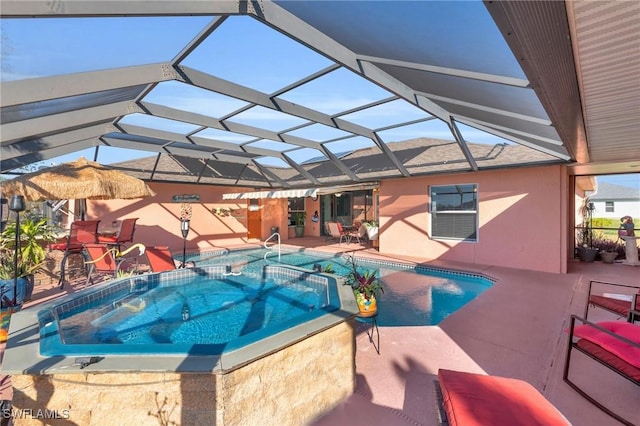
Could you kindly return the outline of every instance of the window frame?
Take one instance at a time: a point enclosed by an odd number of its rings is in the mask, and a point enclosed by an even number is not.
[[[458,184],[430,185],[428,190],[429,200],[430,238],[434,240],[450,240],[475,243],[479,242],[479,185],[476,183],[456,183]],[[443,235],[436,235],[437,230],[447,226],[442,226],[437,223],[438,215],[450,218],[454,215],[463,215],[473,215],[472,220],[466,222],[473,225],[473,232],[466,237],[456,236],[455,234]],[[439,197],[437,191],[457,187],[471,187],[472,191],[462,191],[462,203],[453,209],[438,211],[437,203],[439,198],[442,198],[442,192]],[[465,204],[470,202],[464,200],[464,194],[473,194],[472,200],[473,204],[472,209],[465,208]]]

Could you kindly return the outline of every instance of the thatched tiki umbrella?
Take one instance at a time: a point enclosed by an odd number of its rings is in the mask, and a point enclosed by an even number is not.
[[[17,178],[0,182],[0,192],[4,198],[9,198],[13,195],[23,195],[27,201],[59,200],[64,199],[86,199],[97,200],[146,198],[156,195],[142,180],[129,176],[124,173],[85,159],[81,157],[76,161],[62,164],[23,175]]]
[[[156,194],[141,180],[130,176],[124,173],[85,159],[81,158],[74,162],[65,163],[24,175],[14,179],[0,182],[0,194],[8,199],[14,195],[22,195],[28,201],[60,200],[67,199],[86,200],[133,199],[150,197]],[[69,243],[59,250],[64,250],[65,254],[61,262],[61,270],[60,287],[64,282],[66,261],[70,253],[74,253],[71,248]],[[83,221],[86,208],[83,201],[81,205]],[[71,243],[71,233],[67,241]]]

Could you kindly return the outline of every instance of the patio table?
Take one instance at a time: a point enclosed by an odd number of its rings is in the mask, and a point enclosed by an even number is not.
[[[104,227],[99,229],[98,231],[98,235],[105,236],[110,236],[117,235],[119,231],[119,227],[108,226],[110,227]]]

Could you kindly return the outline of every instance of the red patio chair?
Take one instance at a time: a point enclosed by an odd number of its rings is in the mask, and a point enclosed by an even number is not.
[[[570,379],[570,366],[572,350],[579,352],[609,369],[604,371],[612,371],[640,387],[640,338],[640,325],[619,321],[605,321],[595,323],[571,314],[568,331],[568,343],[562,379],[582,396],[601,410],[625,425],[632,426],[639,424],[624,418],[602,403],[584,389],[586,382],[580,379],[578,384]],[[632,310],[632,315],[640,316],[640,312]],[[621,389],[611,389],[610,392],[621,392]],[[588,376],[583,370],[579,375]],[[597,383],[591,382],[592,389]]]
[[[85,287],[91,283],[93,284],[93,273],[105,274],[115,278],[117,275],[123,262],[127,260],[125,257],[116,257],[114,248],[112,248],[105,244],[98,244],[85,244],[84,246],[88,259],[84,264],[89,265],[89,270],[87,274],[87,280],[85,284]]]
[[[176,265],[172,255],[168,247],[166,246],[157,246],[153,247],[147,247],[145,251],[150,269],[153,273],[159,272],[168,271],[176,269]]]
[[[588,297],[588,302],[585,308],[584,319],[588,318],[589,307],[596,307],[608,311],[617,315],[621,318],[625,318],[629,322],[633,322],[640,321],[640,316],[633,314],[633,310],[640,311],[640,288],[637,286],[618,284],[592,280],[589,284]],[[618,291],[626,291],[633,290],[636,294],[617,294],[605,293],[601,295],[591,293],[595,283],[602,288],[607,288],[620,289]]]
[[[98,235],[98,242],[107,244],[114,247],[119,251],[121,251],[121,246],[127,243],[132,243],[134,237],[136,221],[139,219],[137,218],[127,218],[122,221],[118,234],[112,236],[108,235]]]
[[[74,221],[71,225],[70,232],[67,238],[66,242],[52,244],[49,246],[51,250],[65,251],[61,262],[60,271],[60,279],[58,284],[61,290],[63,288],[65,280],[66,266],[69,256],[74,255],[82,255],[85,261],[84,244],[97,243],[97,231],[100,220],[90,220],[86,221]]]
[[[347,243],[350,244],[352,239],[356,238],[359,244],[361,243],[360,238],[363,238],[366,233],[366,229],[361,229],[350,227],[349,230],[343,228],[342,224],[339,222],[335,222],[337,226],[340,237],[340,244],[343,238],[344,238]]]

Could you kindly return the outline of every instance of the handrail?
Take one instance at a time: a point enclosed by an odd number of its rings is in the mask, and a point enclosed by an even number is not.
[[[272,239],[273,237],[277,237],[278,251],[278,262],[280,262],[281,258],[281,238],[279,233],[275,232],[265,240],[264,245],[265,249],[270,250],[271,250],[272,247],[267,246],[268,241]],[[270,253],[266,252],[264,256],[264,260],[267,260],[267,255]]]

